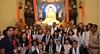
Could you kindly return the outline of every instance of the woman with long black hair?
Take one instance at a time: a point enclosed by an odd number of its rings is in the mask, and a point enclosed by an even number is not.
[[[27,34],[24,32],[22,32],[20,38],[20,42],[19,40],[22,50],[22,54],[25,54],[28,49],[27,47],[29,42],[29,40],[27,38]]]

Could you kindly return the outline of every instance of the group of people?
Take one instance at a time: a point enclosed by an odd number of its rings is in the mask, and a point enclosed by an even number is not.
[[[19,26],[9,26],[3,31],[3,35],[1,36],[0,37],[0,54],[100,54],[100,36],[98,30],[98,26],[95,24],[90,23],[86,25],[82,24],[84,23],[79,23],[78,25],[74,25],[73,22],[71,22],[67,23],[67,25],[65,29],[64,27],[60,25],[61,26],[57,26],[55,22],[53,22],[52,26],[39,25],[29,26],[26,25],[24,29],[21,32],[18,27]]]

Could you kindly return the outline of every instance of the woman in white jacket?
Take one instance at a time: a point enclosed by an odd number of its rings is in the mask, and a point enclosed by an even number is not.
[[[87,30],[87,25],[84,25],[83,28],[83,30],[79,32],[78,33],[79,37],[78,35],[79,39],[79,43],[80,47],[82,47],[86,54],[88,54],[88,49],[87,51],[89,40],[89,34]]]
[[[79,39],[77,35],[75,35],[73,30],[71,28],[68,32],[68,36],[72,43],[73,40],[77,40],[75,41],[79,42]]]

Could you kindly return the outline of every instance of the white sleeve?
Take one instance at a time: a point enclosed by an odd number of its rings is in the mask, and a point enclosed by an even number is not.
[[[34,46],[31,47],[32,53],[35,49]]]
[[[87,32],[85,41],[85,45],[88,46],[89,42],[89,36],[90,38],[89,32]]]
[[[75,35],[71,38],[74,40],[78,41],[79,44],[79,39],[77,35]]]

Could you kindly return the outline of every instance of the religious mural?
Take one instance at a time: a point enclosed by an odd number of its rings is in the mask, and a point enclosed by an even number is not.
[[[40,1],[37,3],[38,7],[38,15],[39,21],[43,21],[41,22],[46,23],[52,24],[52,22],[56,22],[58,25],[61,21],[62,23],[62,21],[65,17],[64,12],[65,7],[64,9],[64,2],[62,3],[63,0],[51,0],[53,1],[49,0],[44,0],[46,1],[43,0],[41,1]],[[44,4],[44,2],[45,2],[45,3]]]
[[[66,12],[65,14],[65,0],[36,0],[37,2],[37,16],[39,23],[45,23],[49,24],[47,23],[52,24],[54,22],[56,22],[58,24],[62,22],[66,17],[65,16]],[[34,7],[33,2],[35,0],[25,0],[25,10],[24,15],[25,17],[25,21],[27,25],[31,25],[35,23],[33,21],[35,20],[34,17],[35,19],[34,14],[34,9],[33,5]],[[69,0],[69,21],[74,20],[75,22],[76,25],[77,13],[77,5],[76,0]]]
[[[46,2],[50,3],[55,2],[62,2],[64,0],[41,0],[41,2]]]

